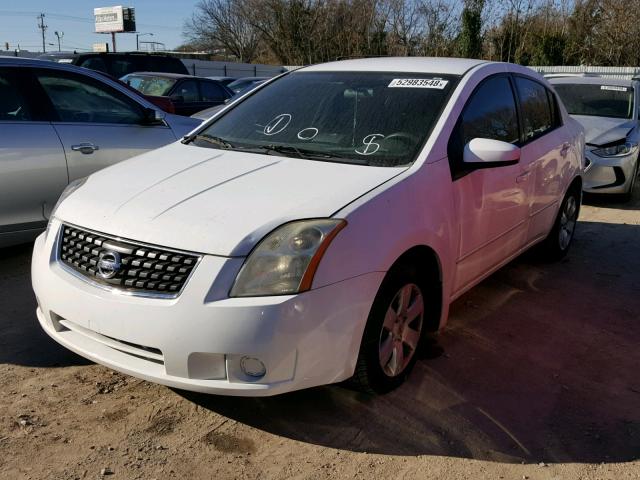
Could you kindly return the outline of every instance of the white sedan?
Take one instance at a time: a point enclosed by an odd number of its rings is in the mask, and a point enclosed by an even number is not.
[[[543,78],[523,66],[459,59],[383,58],[352,60],[312,66],[286,74],[248,95],[181,141],[108,168],[70,186],[57,206],[47,231],[35,243],[32,272],[41,327],[58,342],[85,357],[125,373],[173,387],[217,394],[254,396],[269,395],[347,380],[365,390],[382,393],[397,387],[409,374],[425,335],[445,326],[450,302],[535,243],[550,259],[564,256],[571,245],[581,200],[584,134]]]

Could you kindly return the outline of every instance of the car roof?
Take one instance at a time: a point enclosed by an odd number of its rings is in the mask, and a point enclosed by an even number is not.
[[[456,58],[430,57],[377,57],[373,58],[364,58],[344,60],[313,65],[295,70],[298,72],[315,72],[328,71],[395,72],[434,73],[460,75],[477,66],[488,62],[480,60]]]
[[[43,66],[51,66],[52,64],[59,65],[66,65],[64,64],[60,64],[55,62],[51,62],[51,60],[40,59],[19,57],[9,56],[4,56],[0,55],[0,64],[5,65],[17,65],[22,66],[26,65]]]
[[[572,84],[601,85],[624,86],[628,87],[633,86],[634,81],[625,79],[616,79],[593,76],[567,76],[563,77],[554,77],[546,79],[553,85],[562,84]]]

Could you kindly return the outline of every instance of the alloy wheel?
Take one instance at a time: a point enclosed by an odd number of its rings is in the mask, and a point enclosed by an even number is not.
[[[575,196],[571,195],[567,199],[561,214],[559,233],[559,243],[561,250],[566,250],[570,243],[574,233],[577,220],[577,214],[578,210]]]
[[[379,341],[379,360],[384,373],[390,377],[395,377],[401,374],[407,367],[415,354],[422,332],[424,313],[424,298],[420,289],[416,284],[410,283],[403,286],[395,295],[388,308],[385,316]]]

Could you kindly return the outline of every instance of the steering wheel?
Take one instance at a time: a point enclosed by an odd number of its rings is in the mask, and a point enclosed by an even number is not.
[[[412,148],[418,143],[419,139],[414,135],[404,132],[397,132],[384,137],[382,143],[387,147],[387,142],[392,141],[398,142],[404,144],[405,148]]]

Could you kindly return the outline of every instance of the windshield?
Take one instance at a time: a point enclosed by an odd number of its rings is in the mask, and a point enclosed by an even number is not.
[[[151,76],[130,74],[123,77],[122,80],[133,88],[146,95],[157,96],[165,96],[171,88],[176,82],[176,79],[167,78],[158,76]]]
[[[631,86],[588,84],[573,84],[563,83],[554,85],[555,89],[562,100],[569,114],[577,115],[594,116],[629,119],[633,117],[633,89]]]
[[[245,150],[268,154],[282,154],[295,157],[378,166],[397,166],[411,163],[424,143],[457,81],[457,77],[431,74],[399,73],[321,72],[297,72],[282,77],[240,103],[194,137],[194,144],[205,147]]]

